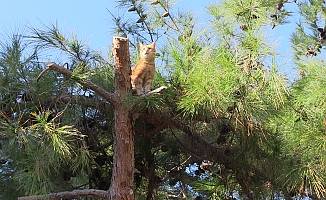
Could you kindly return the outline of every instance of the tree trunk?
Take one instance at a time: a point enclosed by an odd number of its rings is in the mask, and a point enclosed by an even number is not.
[[[111,200],[134,200],[134,133],[132,123],[132,119],[130,111],[123,103],[127,94],[130,93],[131,88],[130,81],[130,64],[129,45],[129,41],[127,38],[115,37],[113,39],[113,54],[115,61],[115,92],[119,97],[115,103],[114,107],[115,115],[115,126],[114,145],[113,168],[111,184],[109,191]]]

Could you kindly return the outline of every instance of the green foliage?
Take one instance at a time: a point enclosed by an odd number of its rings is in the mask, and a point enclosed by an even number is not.
[[[89,49],[85,43],[79,40],[76,36],[72,35],[69,39],[60,31],[57,24],[53,24],[49,26],[45,26],[43,30],[40,30],[32,28],[32,35],[28,36],[34,41],[38,48],[45,49],[57,49],[63,52],[67,53],[72,60],[85,61],[91,61],[95,62],[97,61],[101,61],[102,58],[95,52]]]
[[[146,96],[145,97],[141,96],[136,96],[132,95],[128,96],[125,102],[125,106],[127,106],[131,108],[134,112],[137,112],[146,110],[149,112],[156,110],[164,110],[166,105],[165,104],[164,97],[160,96],[160,94]]]
[[[77,82],[81,82],[81,83],[85,82],[86,78],[87,80],[91,74],[91,72],[86,70],[88,68],[86,63],[82,62],[78,64],[77,65],[73,71],[71,77],[71,79],[75,80]]]
[[[324,166],[325,158],[323,155],[325,154],[325,114],[325,91],[324,87],[325,81],[325,76],[324,72],[325,64],[322,62],[313,61],[305,63],[306,72],[300,81],[299,79],[291,90],[290,107],[284,110],[282,115],[277,119],[278,125],[283,124],[277,129],[284,134],[284,147],[287,152],[298,160],[293,169],[294,173],[288,176],[301,177],[306,176],[309,181],[309,186],[316,192],[318,196],[323,196],[325,176]]]
[[[198,25],[192,12],[174,12],[172,1],[161,0],[121,0],[117,3],[125,15],[112,15],[118,35],[131,38],[132,63],[138,61],[137,42],[157,42],[157,68],[153,88],[163,85],[169,86],[165,93],[146,96],[128,95],[123,105],[128,107],[134,120],[135,142],[135,195],[138,199],[189,198],[226,199],[238,194],[241,198],[256,199],[267,199],[279,194],[287,200],[303,191],[313,191],[318,199],[325,198],[325,126],[325,63],[318,56],[323,51],[318,27],[324,27],[325,14],[322,1],[278,1],[227,0],[207,6],[210,23]],[[19,195],[44,193],[81,188],[109,189],[112,165],[114,123],[112,106],[91,91],[78,85],[90,80],[113,93],[114,71],[111,61],[107,61],[97,52],[90,50],[87,45],[75,36],[67,37],[59,30],[58,25],[50,25],[41,30],[33,29],[28,43],[24,43],[23,36],[16,35],[8,42],[1,42],[0,61],[0,106],[1,110],[0,145],[0,160],[7,164],[1,165],[0,178],[13,187],[0,192],[1,197],[18,188]],[[291,15],[286,6],[291,3],[300,9],[301,21],[291,38],[295,62],[301,77],[289,85],[289,79],[281,74],[282,66],[279,62],[274,45],[267,37],[268,29],[281,27]],[[35,84],[36,77],[43,67],[39,66],[39,51],[51,51],[63,53],[67,68],[73,72],[70,81],[55,73],[48,73]],[[34,46],[30,51],[30,40]]]
[[[3,131],[4,140],[2,140],[3,149],[3,153],[10,156],[13,161],[12,165],[15,166],[15,176],[20,185],[20,189],[30,194],[40,194],[47,193],[52,190],[63,189],[61,185],[54,184],[58,181],[63,178],[60,166],[65,166],[67,172],[78,173],[80,169],[87,169],[89,164],[89,156],[83,141],[85,136],[81,134],[74,128],[70,126],[59,126],[50,121],[49,122],[50,111],[44,111],[40,113],[31,113],[32,117],[34,120],[30,122],[21,121],[22,116],[19,116],[17,122],[3,122],[1,128]],[[25,123],[32,123],[32,125],[26,128],[22,126]],[[3,115],[4,119],[10,120],[4,113]],[[10,152],[15,152],[15,154],[11,154]],[[69,185],[68,181],[65,187]],[[84,151],[80,151],[80,149],[84,149]]]
[[[209,52],[202,52],[202,56],[197,56],[197,60],[191,63],[193,66],[184,79],[186,81],[184,84],[184,94],[179,103],[179,108],[185,112],[192,115],[197,114],[204,114],[207,110],[211,113],[216,113],[223,112],[228,108],[224,107],[233,102],[233,98],[232,93],[237,90],[239,85],[241,85],[240,74],[241,73],[238,66],[232,64],[232,57],[222,49],[214,51],[211,56]]]
[[[69,90],[74,91],[71,87],[68,89],[69,82],[65,82],[56,74],[52,72],[46,73],[37,84],[36,79],[43,67],[39,60],[41,57],[38,51],[41,46],[32,46],[30,41],[20,34],[15,34],[7,39],[1,41],[0,60],[0,98],[1,114],[0,118],[1,128],[0,140],[1,176],[1,182],[4,186],[0,195],[4,199],[13,199],[23,195],[34,194],[43,194],[52,191],[59,191],[76,188],[88,181],[88,176],[90,169],[91,155],[86,143],[84,135],[74,127],[73,117],[67,117],[71,111],[65,103]],[[52,44],[61,44],[57,40],[62,41],[63,46],[66,40],[57,32],[51,30],[46,40],[52,41]],[[46,31],[42,32],[44,38]],[[51,43],[47,43],[43,45],[49,45]],[[71,50],[76,51],[76,47]],[[60,48],[66,48],[60,45]],[[92,59],[85,59],[89,61]]]

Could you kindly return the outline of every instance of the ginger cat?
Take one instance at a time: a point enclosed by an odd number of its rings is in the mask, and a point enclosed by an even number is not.
[[[156,43],[154,41],[153,43],[148,45],[144,45],[140,42],[140,59],[132,69],[131,67],[131,81],[132,89],[137,91],[137,95],[142,95],[143,93],[143,86],[144,88],[145,94],[150,91],[151,84],[153,80],[155,73],[155,58],[156,54],[155,47]]]

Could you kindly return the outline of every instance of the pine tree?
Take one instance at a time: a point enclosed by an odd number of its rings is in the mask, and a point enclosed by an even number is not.
[[[209,23],[199,26],[190,11],[174,13],[172,1],[162,0],[120,0],[117,5],[126,12],[122,15],[110,13],[116,26],[115,34],[130,39],[131,63],[138,61],[137,44],[156,41],[158,45],[157,70],[153,88],[165,85],[169,88],[161,94],[154,94],[143,97],[131,95],[129,83],[125,78],[129,68],[119,69],[120,64],[104,58],[98,53],[91,50],[76,37],[67,37],[59,30],[58,25],[51,25],[43,30],[33,29],[28,38],[15,33],[10,41],[1,43],[0,69],[1,143],[1,183],[12,186],[0,192],[1,198],[12,198],[13,190],[19,188],[17,196],[53,193],[76,199],[76,193],[56,193],[76,189],[95,189],[96,196],[88,190],[80,190],[79,195],[92,195],[106,199],[111,190],[111,198],[117,199],[114,192],[130,192],[127,198],[144,199],[230,199],[235,197],[251,199],[275,198],[279,196],[286,199],[307,196],[317,199],[325,198],[324,145],[325,124],[324,107],[324,63],[321,59],[324,34],[324,10],[322,1],[255,1],[247,0],[235,1],[227,0],[207,6],[211,19]],[[292,17],[287,5],[297,5],[303,20],[292,35],[293,48],[300,78],[290,81],[281,72],[281,66],[274,45],[266,36],[270,30],[278,29]],[[119,149],[117,124],[124,124],[117,120],[124,120],[127,131],[125,137],[130,139],[128,153],[123,154],[124,150]],[[64,57],[55,63],[46,63],[51,70],[38,77],[41,71],[44,52],[59,53]],[[131,159],[130,165],[122,166],[117,164],[117,155]],[[130,187],[117,176],[127,173],[134,185]],[[113,54],[128,61],[129,55],[118,54],[113,48]],[[134,151],[131,145],[134,139]]]

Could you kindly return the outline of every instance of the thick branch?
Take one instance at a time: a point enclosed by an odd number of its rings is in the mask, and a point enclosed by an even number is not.
[[[194,148],[190,146],[186,146],[186,144],[183,144],[186,151],[195,157],[199,157],[202,159],[207,159],[217,161],[217,162],[227,164],[229,160],[225,154],[226,147],[216,147],[211,143],[207,141],[202,137],[198,134],[192,131],[189,126],[185,122],[177,116],[173,116],[170,112],[166,112],[157,110],[149,113],[147,112],[140,113],[139,118],[143,120],[147,123],[151,125],[151,130],[147,129],[143,132],[147,137],[151,137],[154,134],[158,132],[167,128],[176,128],[183,131],[184,133],[188,135],[190,140],[194,140],[197,147],[201,146],[206,148]]]
[[[18,200],[42,200],[47,199],[51,200],[64,199],[68,199],[84,197],[95,197],[104,199],[108,199],[109,195],[109,194],[107,191],[91,189],[86,189],[84,190],[78,190],[68,191],[56,193],[52,193],[45,195],[40,195],[23,197],[19,197]]]
[[[99,95],[109,102],[111,104],[114,106],[116,105],[117,97],[118,99],[117,95],[110,93],[105,90],[99,86],[95,84],[89,80],[84,81],[86,82],[80,83],[82,84],[86,87],[92,90]],[[45,65],[49,68],[47,68],[41,72],[38,78],[39,79],[45,72],[49,70],[53,70],[58,72],[69,78],[71,77],[72,73],[71,71],[62,66],[60,66],[53,62],[46,62]]]

